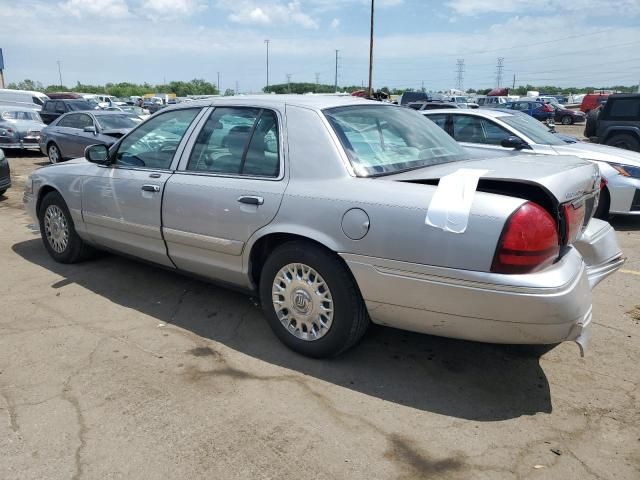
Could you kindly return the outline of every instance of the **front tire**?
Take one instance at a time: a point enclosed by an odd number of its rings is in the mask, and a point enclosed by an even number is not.
[[[55,143],[51,143],[47,148],[47,155],[49,160],[51,164],[56,164],[62,161],[62,157],[59,148]]]
[[[4,195],[6,193],[7,189],[4,189],[0,190],[0,197]]]
[[[315,358],[331,357],[346,351],[361,339],[369,324],[367,311],[354,279],[346,266],[332,253],[310,242],[294,241],[278,246],[266,260],[261,273],[259,289],[263,311],[273,331],[283,343],[296,352]]]
[[[50,192],[45,195],[41,203],[38,214],[41,236],[46,249],[52,258],[59,263],[76,263],[90,257],[94,250],[81,239],[76,232],[74,224],[67,206],[61,195],[57,192]]]

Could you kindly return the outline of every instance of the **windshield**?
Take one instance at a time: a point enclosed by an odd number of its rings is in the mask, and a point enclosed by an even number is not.
[[[467,97],[461,96],[457,96],[459,97],[453,97],[455,98],[455,102],[460,103],[464,103],[468,102],[468,101]]]
[[[70,111],[74,111],[91,110],[93,109],[90,104],[86,101],[74,101],[68,103]]]
[[[340,140],[358,176],[372,176],[395,173],[411,169],[467,159],[466,153],[454,140],[435,124],[413,110],[391,106],[373,105],[360,105],[328,109],[323,112]]]
[[[552,145],[562,145],[565,143],[562,140],[548,130],[546,126],[535,118],[520,112],[513,112],[512,114],[499,117],[499,119],[531,139],[537,144]]]
[[[7,120],[28,120],[41,122],[42,121],[40,116],[37,112],[33,111],[6,111],[1,113],[1,118]]]
[[[133,128],[138,125],[141,121],[139,118],[128,115],[120,115],[116,114],[114,115],[104,115],[96,116],[98,122],[101,128],[106,129],[129,129]]]

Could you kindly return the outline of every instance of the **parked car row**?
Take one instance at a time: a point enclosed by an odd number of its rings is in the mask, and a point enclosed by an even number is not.
[[[275,334],[291,349],[312,357],[334,356],[357,344],[371,322],[419,332],[491,343],[550,344],[573,340],[584,350],[592,323],[591,290],[624,263],[615,233],[609,224],[593,218],[602,189],[598,165],[571,155],[529,155],[515,150],[516,140],[507,154],[473,155],[445,131],[450,126],[473,142],[501,135],[499,125],[486,122],[487,118],[510,117],[518,129],[531,128],[519,150],[536,149],[540,124],[522,113],[463,109],[420,111],[361,99],[324,96],[261,96],[221,98],[167,107],[123,136],[110,148],[103,144],[88,147],[82,160],[36,169],[26,181],[25,208],[39,224],[44,246],[54,260],[68,264],[89,258],[95,249],[106,249],[247,290],[259,298],[266,318]],[[504,118],[505,129],[515,138],[515,129]]]
[[[531,117],[518,112],[499,109],[477,110],[437,110],[420,112],[468,149],[469,153],[474,156],[510,156],[517,152],[528,152],[539,155],[571,155],[596,163],[602,175],[606,180],[602,185],[602,190],[596,216],[605,219],[611,214],[640,215],[640,153],[632,152],[612,147],[581,142],[567,143]]]

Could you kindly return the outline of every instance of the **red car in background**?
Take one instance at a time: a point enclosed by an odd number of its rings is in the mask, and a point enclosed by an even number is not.
[[[585,95],[582,101],[581,105],[580,110],[586,113],[598,107],[603,102],[608,98],[609,94],[599,93],[590,93]]]

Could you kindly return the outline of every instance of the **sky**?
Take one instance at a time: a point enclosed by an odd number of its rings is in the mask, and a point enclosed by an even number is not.
[[[240,92],[260,91],[266,83],[266,39],[269,39],[269,84],[285,83],[289,74],[292,82],[334,83],[336,49],[338,51],[338,85],[367,85],[371,0],[0,0],[0,47],[4,50],[5,76],[7,83],[29,78],[47,85],[58,83],[58,59],[61,63],[63,83],[72,87],[77,81],[90,84],[129,82],[158,84],[165,81],[203,78],[216,84],[219,73],[221,90],[239,88]],[[596,86],[631,85],[640,83],[640,0],[616,0],[615,4],[600,0],[375,0],[374,87],[444,89],[457,87],[457,59],[464,60],[463,88],[488,88],[496,86],[498,57],[503,57],[502,86],[517,85]]]

